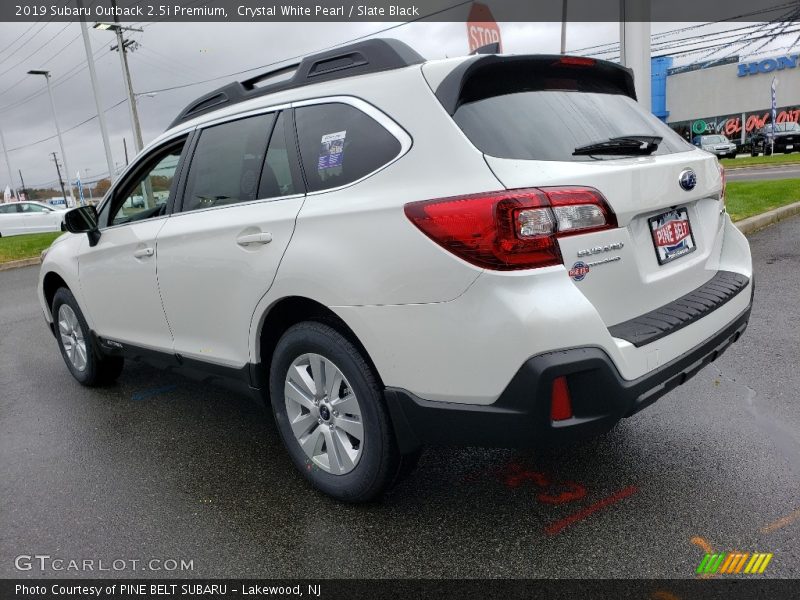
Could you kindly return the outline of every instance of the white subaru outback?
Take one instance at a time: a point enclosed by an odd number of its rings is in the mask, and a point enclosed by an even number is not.
[[[233,382],[270,402],[283,443],[299,471],[318,489],[341,500],[362,501],[376,497],[412,467],[425,444],[457,444],[518,447],[577,439],[604,432],[689,378],[739,338],[749,321],[753,287],[749,245],[725,212],[723,172],[715,157],[691,146],[636,103],[631,72],[613,63],[569,56],[481,55],[427,62],[405,44],[392,40],[372,40],[305,58],[296,66],[226,86],[193,102],[120,176],[97,209],[87,206],[67,213],[67,233],[53,244],[43,261],[37,292],[71,375],[87,387],[107,383],[120,375],[124,358],[149,361],[208,381]]]

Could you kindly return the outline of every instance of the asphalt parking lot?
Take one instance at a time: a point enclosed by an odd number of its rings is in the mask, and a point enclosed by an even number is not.
[[[67,372],[35,299],[36,267],[0,272],[0,577],[58,576],[307,577],[692,577],[706,550],[775,553],[763,577],[800,576],[800,343],[800,218],[794,218],[751,236],[758,289],[749,329],[739,343],[698,376],[601,438],[580,447],[546,452],[444,448],[427,450],[416,473],[377,505],[344,506],[315,493],[295,474],[266,412],[251,400],[139,364],[129,364],[116,386],[98,390],[82,389]],[[16,571],[13,558],[22,554],[44,554],[69,560],[192,559],[192,571],[56,572]]]

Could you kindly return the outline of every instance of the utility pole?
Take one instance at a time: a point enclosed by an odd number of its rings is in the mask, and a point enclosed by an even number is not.
[[[134,146],[137,153],[140,152],[143,147],[141,131],[135,94],[133,89],[129,67],[127,59],[128,48],[135,49],[136,44],[131,40],[124,40],[123,31],[132,31],[141,32],[144,30],[135,28],[122,26],[119,21],[119,17],[115,14],[114,17],[114,23],[109,23],[99,22],[94,25],[95,29],[108,30],[112,30],[116,34],[117,44],[110,49],[119,51],[122,70],[128,96],[128,101],[134,137]],[[114,12],[117,12],[116,0],[111,0],[111,6]]]
[[[80,20],[80,24],[87,60],[91,83],[98,116],[98,120],[102,137],[110,180],[113,182],[114,178],[113,165],[113,160],[101,95],[97,80],[94,60],[85,20]],[[82,0],[77,0],[77,7],[82,9]]]
[[[9,183],[13,189],[13,180],[11,168],[9,159],[6,145],[2,129],[0,129],[0,143],[2,144],[4,156],[9,178]],[[16,193],[14,195],[18,197]]]
[[[562,0],[562,12],[561,35],[561,40],[560,51],[561,55],[566,54],[566,39],[567,17],[567,4],[568,0]]]
[[[52,159],[54,162],[57,170],[58,178],[62,193],[65,201],[65,206],[67,203],[67,198],[64,186],[64,183],[62,179],[58,160],[56,152],[52,152]]]
[[[126,139],[127,138],[123,137],[123,144],[125,160],[126,167],[129,163],[127,146]]]
[[[25,186],[24,181],[21,170],[19,170],[19,175],[22,187],[21,189],[21,193],[25,195],[25,199],[28,199],[28,193]]]

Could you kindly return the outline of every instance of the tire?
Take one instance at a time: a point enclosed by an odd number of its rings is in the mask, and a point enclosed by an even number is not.
[[[734,152],[729,155],[729,158],[734,159],[736,158],[737,154],[737,152]]]
[[[753,149],[751,149],[750,154],[751,157],[756,157],[760,154],[759,153],[757,150]]]
[[[766,156],[770,156],[772,155],[772,151],[771,147],[765,146],[764,149],[764,155]]]
[[[348,339],[326,323],[308,321],[297,324],[288,329],[276,345],[270,370],[270,397],[278,431],[294,465],[316,489],[341,501],[356,503],[373,500],[390,488],[415,460],[414,454],[405,459],[398,450],[381,386],[365,358]],[[295,423],[296,436],[290,421]]]
[[[90,330],[83,314],[70,290],[62,287],[55,294],[52,306],[52,312],[58,345],[67,368],[76,380],[84,386],[93,387],[109,384],[118,378],[124,365],[123,357],[102,356],[91,341]],[[74,351],[68,349],[64,343],[71,338]]]

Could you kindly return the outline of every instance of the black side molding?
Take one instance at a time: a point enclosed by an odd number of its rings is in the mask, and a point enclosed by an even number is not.
[[[638,347],[651,343],[691,324],[722,306],[747,287],[750,279],[742,274],[726,271],[718,271],[716,275],[706,283],[685,295],[659,308],[609,328],[609,331],[613,337],[626,340]]]

